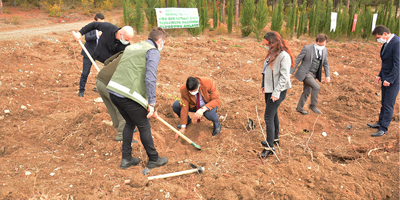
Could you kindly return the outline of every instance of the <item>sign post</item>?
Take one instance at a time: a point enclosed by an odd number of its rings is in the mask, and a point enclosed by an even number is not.
[[[156,10],[156,14],[157,18],[158,26],[164,29],[181,28],[190,28],[199,27],[199,18],[198,9],[196,8],[155,8]]]

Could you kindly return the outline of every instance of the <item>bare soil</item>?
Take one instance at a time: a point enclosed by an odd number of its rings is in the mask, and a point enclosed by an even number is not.
[[[116,131],[110,124],[111,119],[103,103],[93,101],[100,96],[94,91],[96,70],[92,68],[84,99],[77,96],[82,65],[81,48],[71,37],[71,30],[76,31],[91,21],[91,17],[75,14],[73,18],[50,18],[40,10],[24,11],[9,8],[10,14],[0,14],[0,199],[243,199],[399,199],[399,106],[397,100],[388,135],[378,138],[369,137],[376,131],[365,124],[377,122],[380,108],[380,86],[373,82],[380,69],[379,46],[376,42],[356,41],[331,41],[327,44],[331,74],[331,84],[322,83],[319,98],[322,115],[311,114],[304,116],[294,111],[303,88],[302,82],[292,79],[293,86],[279,109],[280,127],[280,146],[276,152],[279,159],[272,157],[262,160],[257,155],[263,149],[259,141],[264,140],[265,126],[263,115],[265,108],[264,97],[260,92],[262,64],[266,53],[261,44],[254,38],[241,38],[236,31],[231,35],[222,35],[217,31],[208,31],[202,36],[193,38],[185,34],[168,38],[158,70],[157,96],[158,112],[161,117],[173,126],[180,122],[171,107],[176,98],[180,97],[179,86],[183,84],[188,76],[205,76],[213,78],[217,83],[221,98],[221,106],[218,111],[223,127],[222,132],[216,137],[211,137],[212,123],[204,119],[188,127],[186,136],[202,147],[200,152],[183,140],[174,140],[174,133],[158,121],[151,119],[152,131],[156,147],[161,156],[167,156],[170,162],[165,166],[151,170],[148,176],[142,174],[147,158],[138,134],[133,136],[140,144],[133,144],[133,156],[142,158],[140,165],[124,170],[119,168],[122,144],[114,141]],[[147,177],[184,170],[191,169],[188,163],[206,167],[204,173],[147,181]],[[312,37],[288,40],[296,57],[304,45],[313,43]],[[244,129],[249,118],[255,122],[256,128],[250,132]],[[10,24],[11,15],[20,15],[20,25]],[[118,20],[122,13],[120,9],[109,15]],[[147,34],[135,36],[133,42],[145,40]]]

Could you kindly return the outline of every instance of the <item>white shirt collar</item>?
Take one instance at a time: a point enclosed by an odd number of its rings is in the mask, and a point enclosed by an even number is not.
[[[389,43],[394,36],[396,34],[392,34],[392,36],[388,39],[386,43]]]

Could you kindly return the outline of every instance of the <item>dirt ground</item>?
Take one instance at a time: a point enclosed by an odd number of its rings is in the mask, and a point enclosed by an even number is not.
[[[81,47],[71,38],[71,30],[78,30],[93,18],[75,14],[73,18],[51,18],[41,11],[35,10],[22,12],[9,7],[10,14],[0,14],[0,199],[230,199],[399,199],[399,106],[397,100],[388,135],[378,138],[369,137],[376,131],[365,124],[377,122],[380,108],[380,86],[373,82],[380,69],[379,44],[375,42],[355,41],[331,41],[327,44],[331,74],[331,84],[322,83],[319,98],[321,114],[300,115],[295,109],[303,87],[301,82],[292,79],[292,86],[279,109],[281,146],[276,152],[279,159],[272,157],[262,160],[257,155],[263,149],[259,141],[264,140],[265,126],[263,115],[265,108],[264,97],[260,93],[262,64],[266,54],[265,50],[255,38],[241,38],[237,32],[230,35],[219,35],[217,31],[207,31],[204,35],[193,38],[185,34],[168,38],[158,70],[157,96],[158,112],[161,117],[174,126],[180,122],[171,109],[175,97],[180,97],[179,88],[189,76],[203,76],[213,78],[217,83],[221,98],[221,105],[218,110],[223,128],[219,136],[211,137],[212,123],[205,119],[188,127],[186,136],[202,147],[200,152],[183,140],[174,140],[174,133],[160,122],[151,118],[152,132],[159,155],[168,157],[169,161],[166,166],[151,170],[148,176],[142,174],[147,158],[138,134],[134,134],[134,139],[139,140],[139,144],[133,144],[133,156],[142,158],[140,165],[124,170],[119,168],[121,156],[121,143],[114,141],[116,130],[110,125],[111,119],[103,103],[93,101],[100,96],[94,91],[96,70],[92,68],[84,99],[77,96],[82,65]],[[202,173],[148,181],[146,177],[191,169],[189,162],[206,168]],[[289,40],[294,56],[298,55],[304,45],[313,43],[312,37]],[[244,128],[249,117],[257,124],[255,130],[248,131]],[[20,15],[20,25],[9,24],[12,15]],[[122,12],[108,13],[112,20],[118,20]],[[147,38],[146,34],[136,36],[132,42],[142,41]]]

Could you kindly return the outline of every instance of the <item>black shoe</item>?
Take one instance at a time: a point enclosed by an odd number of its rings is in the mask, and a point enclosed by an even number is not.
[[[274,146],[277,145],[279,145],[280,144],[279,139],[275,139],[274,142]],[[266,141],[261,141],[262,146],[267,147],[268,147],[268,145]]]
[[[84,97],[84,92],[79,92],[78,97]]]
[[[262,157],[260,158],[266,158],[270,155],[274,153],[275,149],[274,148],[270,149],[272,148],[265,148],[262,152],[260,156]]]
[[[192,123],[190,119],[190,122],[188,119],[188,123],[187,121],[186,127],[190,124]],[[178,124],[177,127],[179,129],[181,129],[181,124]]]
[[[222,126],[220,123],[214,123],[212,136],[216,136],[217,135],[221,132]]]
[[[307,115],[310,114],[306,111],[302,109],[297,109],[295,110],[303,115]]]
[[[381,126],[377,123],[375,124],[371,124],[367,123],[367,125],[371,128],[375,128],[377,129]]]
[[[387,133],[381,130],[380,130],[371,135],[373,137],[380,137],[386,134]]]
[[[308,107],[315,113],[317,114],[321,114],[323,113],[319,110],[318,110],[316,106],[312,106]]]
[[[152,169],[157,167],[164,166],[166,163],[167,165],[168,159],[165,157],[159,157],[157,161],[148,161],[147,166],[147,168]]]
[[[125,169],[129,168],[131,166],[135,166],[139,164],[140,160],[139,158],[132,158],[130,159],[122,159],[121,162],[120,168]]]

